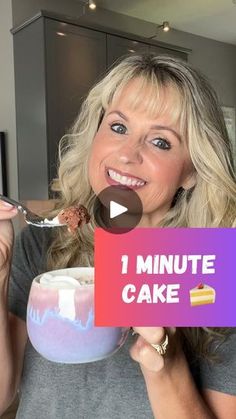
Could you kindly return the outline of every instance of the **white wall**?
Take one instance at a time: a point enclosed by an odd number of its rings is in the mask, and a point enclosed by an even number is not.
[[[15,109],[14,77],[13,48],[13,38],[9,30],[13,27],[12,20],[12,9],[11,0],[0,0],[0,131],[4,131],[6,134],[7,169],[8,183],[8,194],[13,198],[17,199],[18,195],[17,172],[17,159],[16,136]]]

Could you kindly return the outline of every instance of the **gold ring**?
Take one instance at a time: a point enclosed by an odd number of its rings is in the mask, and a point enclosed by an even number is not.
[[[152,347],[157,351],[159,355],[165,355],[167,351],[168,344],[169,340],[168,335],[167,333],[163,342],[159,344],[151,344]]]

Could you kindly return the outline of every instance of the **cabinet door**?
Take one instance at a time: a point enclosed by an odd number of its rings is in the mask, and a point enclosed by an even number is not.
[[[166,48],[152,45],[150,45],[149,50],[150,52],[155,54],[158,55],[167,55],[180,58],[183,60],[187,61],[187,53],[179,51]]]
[[[15,77],[16,117],[17,141],[18,167],[18,177],[19,199],[23,200],[36,199],[48,199],[48,166],[47,143],[47,128],[45,86],[45,65],[44,42],[44,22],[41,18],[14,33],[14,55]]]
[[[168,55],[178,57],[183,59],[187,61],[187,53],[167,48],[160,46],[152,45],[137,41],[132,40],[125,38],[119,36],[107,35],[107,58],[108,66],[110,66],[116,61],[120,58],[128,54],[133,53],[143,53],[141,52],[149,53],[147,52],[153,53],[157,55]]]
[[[70,24],[54,21],[50,19],[45,19],[46,48],[47,96],[48,141],[49,165],[49,181],[56,176],[56,165],[58,149],[58,143],[61,137],[67,132],[77,115],[83,100],[92,86],[101,78],[106,68],[106,35],[97,31],[83,28]]]
[[[131,53],[135,53],[148,52],[149,48],[148,44],[147,44],[137,41],[132,40],[125,38],[119,36],[107,35],[107,59],[108,67],[109,67],[116,61],[123,56]]]

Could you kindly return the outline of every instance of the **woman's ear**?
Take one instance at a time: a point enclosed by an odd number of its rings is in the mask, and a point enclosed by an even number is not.
[[[195,186],[196,184],[197,179],[197,175],[196,171],[192,172],[191,172],[184,180],[181,186],[183,189],[188,190]]]

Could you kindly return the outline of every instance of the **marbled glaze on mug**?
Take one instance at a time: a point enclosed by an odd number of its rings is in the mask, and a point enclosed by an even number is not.
[[[86,285],[81,285],[70,288],[54,288],[40,284],[41,274],[33,280],[29,296],[27,311],[27,327],[29,338],[33,346],[42,356],[51,361],[62,363],[80,363],[91,362],[103,359],[113,354],[123,345],[128,333],[128,329],[119,327],[94,327],[94,284]],[[90,267],[82,268],[71,268],[48,272],[54,276],[68,276],[77,280],[94,276],[94,268]]]

